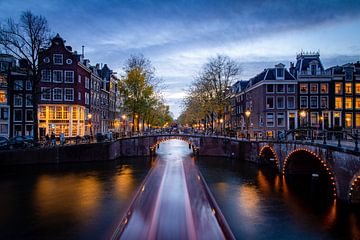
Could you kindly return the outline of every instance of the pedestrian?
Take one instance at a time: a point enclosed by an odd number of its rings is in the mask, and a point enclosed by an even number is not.
[[[55,146],[56,144],[56,137],[54,132],[52,132],[51,135],[51,142],[52,146]]]
[[[65,136],[63,132],[60,134],[60,144],[63,145],[65,144]]]

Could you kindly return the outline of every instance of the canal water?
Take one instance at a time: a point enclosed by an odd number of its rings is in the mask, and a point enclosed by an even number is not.
[[[145,158],[133,158],[110,162],[66,164],[62,165],[32,166],[20,166],[0,170],[0,239],[108,239],[111,235],[128,207],[136,190],[154,163]],[[360,239],[360,211],[356,209],[351,209],[339,203],[315,197],[314,189],[296,191],[293,184],[265,169],[260,170],[256,164],[222,158],[199,158],[196,162],[209,186],[221,210],[237,239]],[[160,145],[159,157],[172,151],[172,147],[180,145],[178,141],[168,141]],[[182,143],[186,152],[188,147],[187,143]]]

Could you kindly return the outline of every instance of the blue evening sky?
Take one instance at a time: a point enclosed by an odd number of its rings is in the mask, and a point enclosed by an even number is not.
[[[325,67],[360,60],[360,0],[329,0],[325,1],[305,0],[183,0],[162,1],[158,0],[84,1],[72,0],[50,0],[46,1],[36,0],[0,0],[0,21],[9,17],[17,18],[23,10],[29,10],[46,17],[53,32],[61,35],[74,50],[81,51],[81,46],[85,45],[85,57],[90,59],[91,64],[106,63],[119,74],[125,60],[132,54],[141,53],[152,61],[157,70],[157,75],[162,78],[167,86],[165,98],[175,116],[181,112],[181,99],[184,95],[184,91],[198,71],[208,58],[217,54],[225,54],[241,62],[243,70],[241,78],[248,79],[268,67],[282,61],[288,68],[290,61],[295,61],[296,54],[302,51],[320,51]]]

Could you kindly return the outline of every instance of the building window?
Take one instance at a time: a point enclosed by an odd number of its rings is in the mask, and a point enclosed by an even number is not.
[[[7,135],[8,133],[8,124],[0,124],[0,134],[4,134]]]
[[[277,113],[277,126],[280,127],[284,127],[285,125],[285,113]]]
[[[356,120],[355,118],[356,122],[355,121],[356,128],[360,128],[360,113],[356,113]]]
[[[9,116],[8,117],[9,112],[8,108],[0,108],[0,120],[8,120]]]
[[[90,83],[89,78],[85,77],[85,88],[88,89],[90,88]]]
[[[81,98],[81,92],[78,92],[78,99],[80,102]]]
[[[358,96],[355,100],[355,107],[356,109],[360,109],[360,99]]]
[[[300,84],[300,92],[301,94],[305,94],[308,93],[308,84],[306,84],[302,83],[304,84]]]
[[[360,83],[356,83],[355,86],[355,92],[356,94],[360,94]]]
[[[335,100],[335,108],[338,109],[342,109],[343,108],[343,104],[342,97],[336,97]]]
[[[14,106],[17,107],[22,107],[23,103],[22,102],[23,99],[22,96],[16,95],[14,95]]]
[[[0,90],[0,104],[6,104],[7,102],[7,98],[6,91],[4,90]]]
[[[269,93],[274,93],[274,85],[270,84],[267,84],[266,87],[266,92]]]
[[[28,121],[34,121],[33,114],[33,110],[28,110],[30,109],[26,110],[26,116],[25,120]]]
[[[320,99],[320,107],[323,108],[328,108],[328,97],[326,96],[321,96]]]
[[[14,125],[14,136],[21,136],[22,134],[22,125]]]
[[[51,100],[51,88],[46,87],[42,87],[41,90],[41,100],[46,100],[44,101]]]
[[[345,127],[350,128],[353,126],[353,122],[352,124],[353,120],[352,117],[352,113],[346,113],[345,116]]]
[[[304,96],[301,96],[300,99],[300,108],[307,108],[308,106],[308,97]]]
[[[310,65],[311,75],[316,75],[317,71],[316,70],[317,66],[315,64],[311,64],[313,65]]]
[[[268,97],[267,95],[266,100],[266,108],[269,109],[273,109],[274,107],[274,97]]]
[[[346,70],[345,73],[345,80],[348,81],[352,81],[353,77],[353,71],[351,70]]]
[[[352,109],[353,108],[352,99],[351,97],[346,97],[345,100],[345,109]]]
[[[24,89],[23,86],[23,81],[21,80],[15,80],[14,83],[14,90],[19,91],[23,90]]]
[[[348,94],[352,94],[352,83],[345,83],[345,93]]]
[[[324,94],[328,93],[328,84],[326,83],[321,83],[320,88],[321,86],[321,93]]]
[[[285,91],[284,85],[283,84],[279,84],[278,86],[277,84],[277,93],[284,93]]]
[[[274,125],[274,113],[267,113],[266,116],[266,126],[269,127],[273,127]]]
[[[87,93],[85,93],[85,104],[89,104],[89,94]]]
[[[28,136],[33,136],[33,125],[26,125],[25,128],[26,126],[25,131],[25,135]]]
[[[74,83],[74,71],[65,71],[65,83]]]
[[[26,94],[26,107],[32,107],[33,106],[32,95],[30,94]]]
[[[62,89],[60,88],[54,88],[53,91],[53,100],[56,101],[62,101]]]
[[[287,99],[287,108],[290,109],[295,109],[295,96],[288,96]]]
[[[14,112],[14,121],[18,122],[21,121],[22,121],[22,109],[15,109]]]
[[[81,83],[81,75],[78,75],[78,83]]]
[[[284,69],[282,68],[277,68],[276,71],[277,78],[284,78]]]
[[[63,63],[63,55],[61,54],[54,54],[53,57],[53,63],[56,65],[62,65]]]
[[[32,91],[32,81],[28,80],[26,80],[26,90],[30,91],[31,89]]]
[[[63,74],[62,70],[54,70],[53,73],[53,82],[56,83],[61,83],[63,80]]]
[[[72,88],[65,88],[64,91],[64,100],[67,101],[73,101],[74,99],[74,89]]]
[[[318,108],[318,97],[316,96],[310,96],[310,108]]]
[[[342,94],[342,83],[335,83],[335,94]]]
[[[294,84],[290,84],[288,85],[287,86],[287,92],[290,93],[295,93],[295,85]]]
[[[51,70],[45,69],[46,70],[42,70],[41,73],[41,81],[44,82],[51,82]]]
[[[310,114],[310,118],[311,126],[316,127],[317,127],[318,121],[318,113],[316,112],[311,112]]]
[[[310,93],[318,93],[318,84],[314,83],[310,84]]]
[[[278,96],[276,97],[277,105],[277,109],[284,109],[285,107],[285,97],[283,96]]]

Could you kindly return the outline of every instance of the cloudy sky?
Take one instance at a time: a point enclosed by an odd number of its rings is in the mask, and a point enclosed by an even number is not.
[[[50,0],[46,1],[38,0],[0,0],[0,21],[9,17],[17,18],[23,10],[29,10],[46,17],[53,32],[61,35],[74,50],[81,51],[81,46],[85,45],[85,57],[90,59],[91,63],[106,63],[116,71],[120,73],[125,60],[132,54],[141,53],[152,61],[157,70],[157,75],[163,79],[167,86],[165,97],[176,117],[181,111],[181,99],[184,95],[184,90],[208,58],[217,54],[225,54],[241,62],[243,70],[242,79],[248,79],[265,68],[281,62],[288,66],[290,61],[295,61],[296,53],[302,51],[315,51],[319,50],[325,67],[360,60],[360,0],[328,0],[324,1],[308,0],[171,0],[136,0],[102,1]]]

